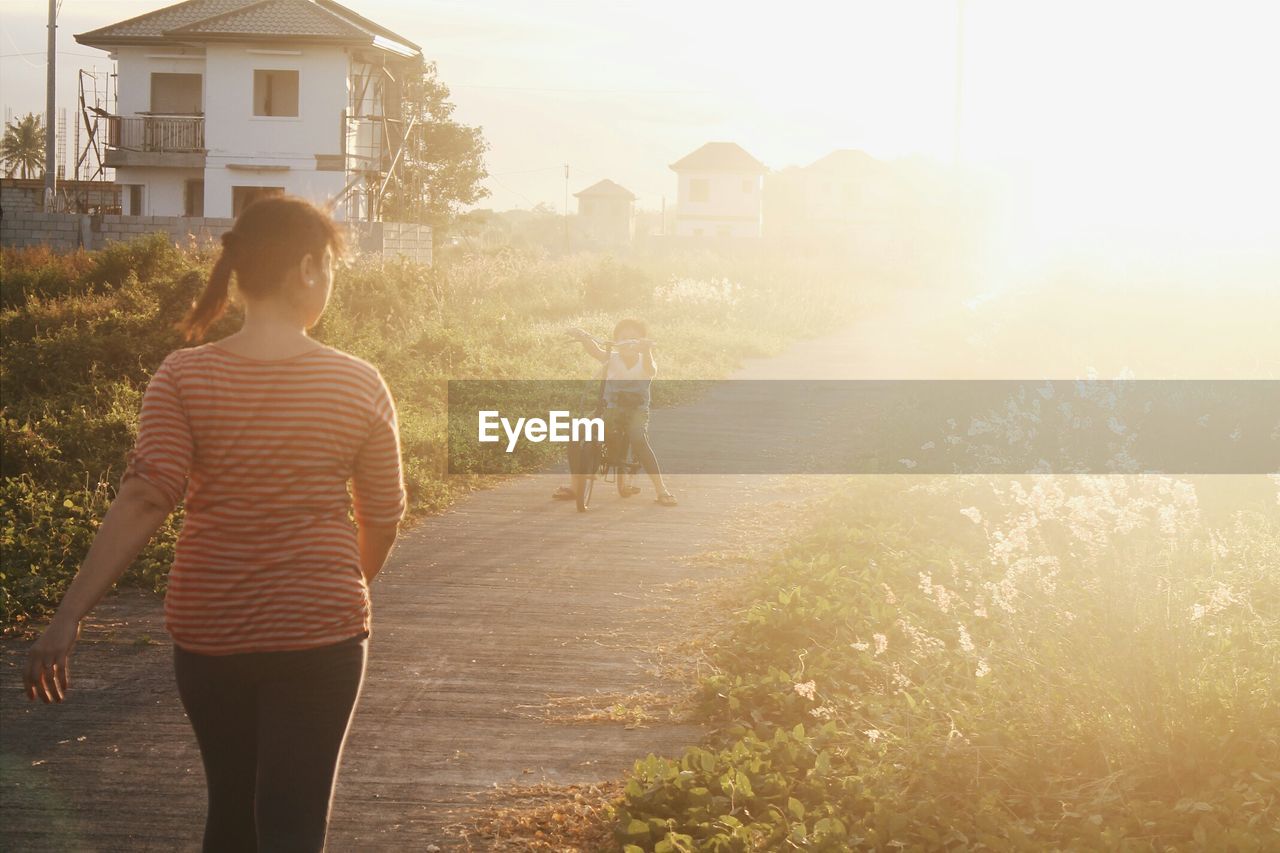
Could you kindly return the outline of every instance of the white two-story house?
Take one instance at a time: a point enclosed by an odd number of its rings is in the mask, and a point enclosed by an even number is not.
[[[670,166],[678,175],[677,212],[674,228],[677,237],[759,238],[762,232],[762,179],[768,168],[737,144],[729,142],[710,142]]]
[[[376,215],[376,199],[405,131],[400,111],[402,73],[422,67],[422,50],[409,40],[330,0],[190,0],[76,36],[79,43],[109,51],[118,68],[118,110],[107,119],[106,160],[122,190],[123,213],[134,215],[230,217],[263,193],[288,192],[322,203],[333,202],[340,218],[363,219]]]

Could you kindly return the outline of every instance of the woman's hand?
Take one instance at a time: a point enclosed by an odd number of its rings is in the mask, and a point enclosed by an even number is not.
[[[566,330],[566,334],[573,339],[582,342],[590,340],[592,336],[582,328],[578,327],[574,327]]]
[[[130,565],[173,508],[164,493],[141,477],[126,477],[101,523],[83,564],[70,585],[49,625],[30,649],[24,673],[24,692],[30,701],[39,698],[46,703],[63,701],[69,685],[68,658],[79,636],[81,619],[88,614]]]
[[[56,616],[29,650],[23,676],[25,693],[29,701],[40,699],[45,703],[62,702],[69,687],[69,657],[78,639],[80,631],[80,622],[60,621]]]

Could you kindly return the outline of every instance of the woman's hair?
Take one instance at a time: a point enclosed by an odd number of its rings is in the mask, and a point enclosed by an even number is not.
[[[329,214],[304,199],[281,195],[263,198],[249,205],[238,217],[232,229],[222,235],[222,249],[203,291],[178,326],[187,341],[197,341],[227,308],[232,274],[242,292],[263,297],[283,286],[289,272],[309,254],[319,260],[326,247],[339,254],[342,246],[342,236]]]
[[[618,321],[614,328],[613,339],[616,341],[620,339],[621,331],[627,326],[631,326],[635,328],[639,331],[638,337],[645,338],[648,336],[648,329],[647,325],[644,321],[633,318],[625,318]]]

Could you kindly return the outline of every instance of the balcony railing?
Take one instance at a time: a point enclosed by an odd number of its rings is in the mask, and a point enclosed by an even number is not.
[[[109,134],[109,145],[114,148],[148,152],[204,152],[204,118],[188,116],[110,116],[108,120]]]

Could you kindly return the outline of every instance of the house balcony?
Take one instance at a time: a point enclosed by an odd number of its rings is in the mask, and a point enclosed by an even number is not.
[[[134,116],[107,116],[108,138],[105,165],[112,168],[157,166],[162,167],[205,168],[204,116],[136,115]]]

